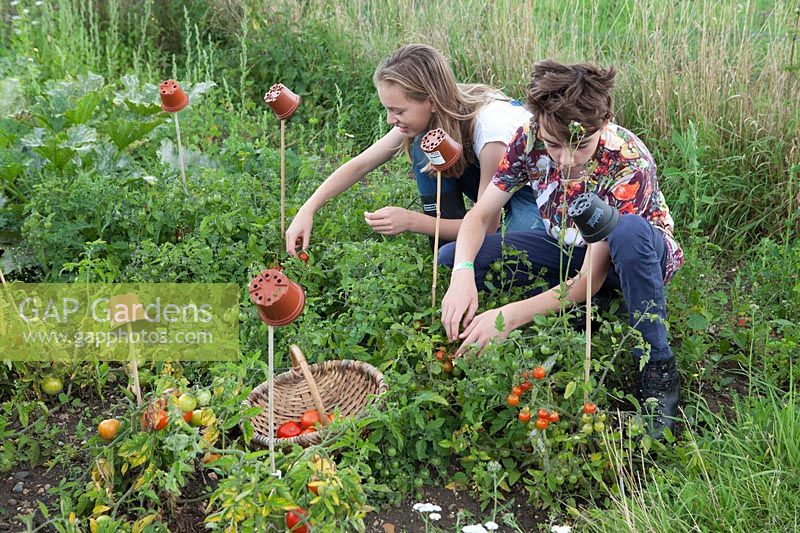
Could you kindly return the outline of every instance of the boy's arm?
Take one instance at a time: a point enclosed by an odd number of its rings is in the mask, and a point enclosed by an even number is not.
[[[454,267],[449,288],[442,302],[442,320],[448,339],[452,341],[457,339],[461,322],[465,328],[473,318],[478,302],[474,268],[455,269],[458,265],[473,262],[497,213],[510,198],[511,194],[500,189],[491,184],[485,191],[478,203],[469,211],[463,220],[458,235],[454,260]]]

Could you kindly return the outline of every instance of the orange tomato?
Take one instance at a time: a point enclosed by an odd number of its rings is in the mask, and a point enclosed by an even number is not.
[[[105,419],[99,423],[98,428],[98,433],[103,440],[109,441],[113,440],[116,436],[120,426],[120,421],[116,419]]]
[[[511,407],[515,407],[518,406],[519,402],[519,396],[515,394],[512,393],[507,396],[507,405]]]

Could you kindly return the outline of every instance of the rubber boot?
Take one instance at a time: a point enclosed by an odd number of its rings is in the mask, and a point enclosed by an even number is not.
[[[442,192],[440,207],[442,219],[463,219],[466,213],[463,197],[461,191],[454,191],[450,192]],[[423,211],[426,215],[436,217],[436,196],[430,196],[422,195],[421,199]],[[439,247],[451,241],[443,240],[440,236]],[[432,250],[434,243],[434,237],[429,237],[430,243]]]
[[[638,394],[647,422],[648,434],[655,439],[661,439],[666,427],[674,434],[680,394],[681,379],[676,367],[675,357],[662,361],[648,362],[640,373],[638,388]]]

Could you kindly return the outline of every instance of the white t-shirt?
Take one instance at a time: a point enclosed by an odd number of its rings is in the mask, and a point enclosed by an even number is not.
[[[494,100],[482,107],[476,116],[473,147],[477,158],[485,144],[491,142],[501,142],[508,145],[517,129],[530,119],[531,115],[523,105],[513,105],[510,101]]]

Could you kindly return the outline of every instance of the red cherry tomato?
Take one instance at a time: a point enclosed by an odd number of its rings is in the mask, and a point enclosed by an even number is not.
[[[320,422],[320,417],[318,412],[315,408],[311,410],[307,410],[302,416],[300,421],[300,425],[301,429],[306,429],[312,427],[316,424]]]
[[[166,411],[162,409],[158,412],[156,420],[154,427],[155,430],[162,430],[167,426],[168,422],[168,416]]]
[[[596,404],[595,404],[591,402],[588,402],[584,404],[583,408],[583,412],[586,414],[592,414],[596,412],[597,408]]]
[[[301,508],[296,508],[286,512],[285,519],[287,528],[293,533],[308,533],[308,528],[306,523],[310,525],[311,521],[308,521],[309,512]]]
[[[532,384],[530,381],[526,380],[520,384],[521,389],[525,392],[531,389],[532,388]]]
[[[539,418],[540,419],[537,419],[535,424],[537,429],[541,430],[545,430],[549,425],[549,421],[548,420]]]
[[[541,380],[545,378],[546,374],[546,372],[544,368],[540,366],[535,368],[532,372],[532,376],[537,380]]]
[[[519,421],[524,424],[528,424],[529,423],[531,418],[531,414],[529,410],[523,409],[523,410],[519,412],[518,417]]]
[[[303,262],[308,262],[309,258],[308,254],[304,251],[302,251],[298,253],[298,259],[299,259]]]
[[[520,386],[516,385],[518,386],[513,386],[511,390],[511,393],[517,395],[517,396],[521,396],[522,395],[524,391],[523,390]]]
[[[548,420],[549,416],[549,411],[546,409],[542,408],[540,409],[539,409],[537,413],[538,419]]]
[[[512,393],[507,396],[507,405],[511,407],[515,407],[518,406],[519,402],[519,396],[515,394]]]
[[[277,434],[277,438],[291,438],[301,434],[302,428],[294,421],[289,421],[282,424],[278,427]]]
[[[560,417],[558,412],[554,411],[550,412],[548,417],[548,421],[552,423],[558,422]]]

